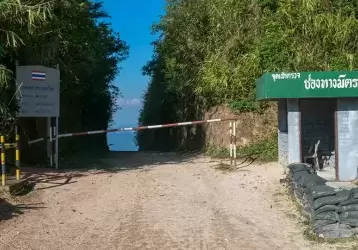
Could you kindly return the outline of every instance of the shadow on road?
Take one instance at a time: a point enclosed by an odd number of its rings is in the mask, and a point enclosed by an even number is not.
[[[109,152],[101,157],[101,162],[111,169],[115,171],[124,170],[128,170],[140,168],[147,167],[162,165],[171,165],[183,163],[192,163],[202,153],[198,152],[189,152],[191,153],[181,152],[169,153],[167,152],[163,153],[159,152]]]
[[[46,207],[40,206],[42,204],[20,204],[14,205],[5,200],[0,198],[0,222],[3,221],[8,220],[23,214],[26,210],[41,209]]]
[[[107,153],[84,155],[76,155],[66,162],[62,161],[60,164],[60,169],[58,170],[42,167],[22,167],[21,171],[23,175],[22,179],[25,179],[31,183],[38,186],[36,190],[48,189],[71,184],[76,183],[79,178],[90,175],[96,175],[120,172],[153,167],[160,165],[169,165],[183,163],[190,163],[200,155],[200,152],[194,152],[186,153],[182,152],[172,153],[148,152],[107,152]]]
[[[58,170],[42,167],[22,167],[23,178],[36,185],[36,190],[48,189],[76,183],[79,178],[90,175],[97,175],[142,169],[148,169],[162,165],[174,165],[182,163],[194,163],[196,159],[203,154],[199,151],[195,152],[177,152],[173,153],[163,152],[109,152],[97,154],[95,153],[82,154],[73,156],[70,160],[60,162],[60,169]],[[257,160],[257,156],[252,155],[249,155],[237,160],[237,170],[247,168]],[[218,162],[214,160],[211,162]]]

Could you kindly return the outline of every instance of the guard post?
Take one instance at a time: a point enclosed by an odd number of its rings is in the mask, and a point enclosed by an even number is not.
[[[256,82],[256,101],[278,101],[278,140],[279,162],[285,166],[294,163],[309,163],[313,159],[312,166],[317,159],[319,163],[317,174],[329,181],[351,182],[358,180],[358,71],[312,71],[308,72],[279,72],[265,73]],[[311,150],[317,145],[315,152]]]

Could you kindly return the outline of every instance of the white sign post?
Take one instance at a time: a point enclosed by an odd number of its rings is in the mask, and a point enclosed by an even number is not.
[[[59,69],[50,68],[42,66],[36,66],[33,65],[29,66],[17,66],[16,71],[17,88],[20,88],[17,92],[17,97],[20,102],[20,109],[16,117],[34,117],[38,118],[41,117],[48,118],[47,133],[50,139],[48,149],[50,152],[50,163],[52,163],[52,139],[50,134],[52,125],[51,118],[54,117],[56,118],[55,167],[58,168],[58,120],[60,113],[60,73]]]

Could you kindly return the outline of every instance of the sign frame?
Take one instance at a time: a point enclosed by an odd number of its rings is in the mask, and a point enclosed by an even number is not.
[[[59,65],[54,68],[45,67],[40,65],[35,65],[19,66],[17,61],[16,64],[16,92],[15,94],[18,101],[20,101],[20,110],[16,114],[17,118],[47,118],[47,154],[52,168],[53,164],[53,157],[55,162],[55,168],[58,169],[59,165],[59,137],[58,139],[59,131],[60,103],[60,74]],[[24,102],[28,107],[24,110],[23,106]],[[53,123],[52,118],[55,118],[55,126],[53,127]],[[24,91],[27,95],[24,101]],[[40,106],[46,106],[41,108],[34,108]],[[38,100],[42,98],[42,102]],[[53,108],[45,108],[49,106]],[[51,138],[53,134],[54,139]],[[55,145],[52,144],[54,140]],[[15,129],[17,130],[17,125]]]
[[[17,98],[20,102],[20,110],[16,115],[19,117],[60,117],[60,70],[37,65],[31,65],[29,66],[16,66],[16,87],[18,91],[16,93]]]

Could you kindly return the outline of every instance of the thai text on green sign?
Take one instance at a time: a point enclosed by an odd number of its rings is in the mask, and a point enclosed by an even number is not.
[[[349,71],[345,72],[339,71],[333,71],[329,72],[311,72],[289,73],[267,73],[257,80],[256,87],[256,96],[258,100],[268,99],[289,98],[321,98],[358,97],[358,71]]]

